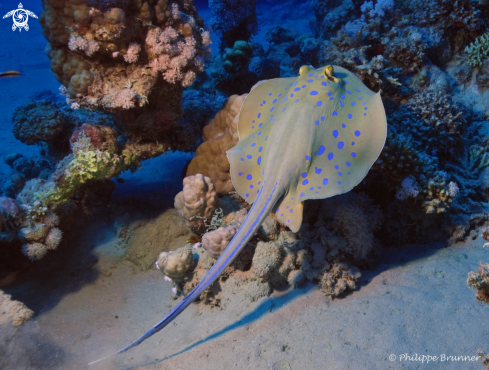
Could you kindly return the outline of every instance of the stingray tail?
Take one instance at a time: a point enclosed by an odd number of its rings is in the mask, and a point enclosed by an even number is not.
[[[161,330],[174,320],[188,306],[199,297],[202,292],[210,286],[233,261],[258,229],[264,220],[266,218],[281,195],[278,189],[278,184],[276,184],[265,192],[263,186],[249,213],[234,237],[224,251],[197,286],[186,296],[159,322],[144,334],[133,342],[118,351],[115,355],[126,351],[138,345],[145,340]],[[112,355],[93,362],[88,365],[90,365],[113,356]]]

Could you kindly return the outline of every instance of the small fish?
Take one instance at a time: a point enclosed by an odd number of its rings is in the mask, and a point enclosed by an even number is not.
[[[11,78],[12,77],[16,77],[21,75],[21,73],[17,71],[6,71],[4,72],[0,72],[0,78],[3,77]]]
[[[132,343],[117,352],[122,353],[136,346],[165,327],[210,286],[233,261],[258,229],[270,212],[274,212],[277,218],[294,232],[298,231],[302,223],[303,201],[310,199],[322,199],[348,192],[362,181],[379,155],[385,143],[387,128],[386,116],[380,95],[369,90],[357,76],[342,67],[328,65],[318,69],[308,66],[302,66],[298,77],[280,78],[260,82],[254,86],[240,109],[238,125],[239,143],[227,152],[232,182],[236,190],[248,203],[253,204],[246,218],[232,240],[199,284],[156,325]]]

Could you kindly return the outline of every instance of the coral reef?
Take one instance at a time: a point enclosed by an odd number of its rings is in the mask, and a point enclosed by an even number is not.
[[[339,264],[334,264],[330,271],[326,272],[321,278],[319,282],[319,287],[326,295],[334,297],[338,296],[342,294],[349,289],[356,289],[356,282],[360,279],[361,275],[357,268],[349,268],[348,264],[341,263],[337,263]]]
[[[226,151],[236,145],[239,139],[237,129],[238,115],[244,100],[247,95],[232,95],[228,100],[226,104],[216,115],[203,130],[204,134],[204,142],[197,148],[195,157],[191,161],[187,170],[187,177],[199,173],[210,178],[215,185],[218,195],[224,195],[234,190],[233,186],[230,179],[230,165],[226,155]]]
[[[467,285],[472,288],[477,290],[476,298],[480,301],[485,302],[489,304],[489,264],[480,263],[479,267],[477,272],[472,271],[468,273]]]
[[[125,111],[117,117],[118,125],[128,135],[171,141],[169,136],[184,136],[188,128],[180,127],[182,87],[191,85],[197,74],[203,70],[205,57],[210,39],[207,33],[201,34],[203,22],[191,1],[166,1],[150,2],[127,1],[113,2],[118,7],[111,7],[107,4],[99,5],[95,2],[43,0],[44,11],[39,18],[43,31],[50,44],[47,54],[51,60],[51,69],[64,87],[62,91],[73,109],[84,107],[118,113]]]
[[[225,227],[221,227],[216,230],[206,233],[204,235],[202,239],[202,245],[209,255],[215,259],[219,257],[236,233],[239,227],[235,225],[230,225]]]
[[[28,308],[22,303],[11,299],[11,296],[0,290],[0,312],[2,313],[0,316],[0,326],[5,324],[11,323],[16,326],[21,325],[28,320],[33,316],[34,312]]]
[[[197,233],[207,227],[206,222],[212,218],[219,205],[219,201],[217,195],[214,185],[211,179],[201,174],[186,177],[183,181],[184,188],[175,198],[175,207],[178,213],[184,221],[187,226]]]
[[[238,3],[233,0],[210,0],[209,4],[212,14],[211,27],[221,36],[221,49],[223,50],[227,47],[232,47],[236,41],[241,40],[248,41],[252,35],[256,33],[258,29],[256,14],[256,5],[255,0],[244,0]]]

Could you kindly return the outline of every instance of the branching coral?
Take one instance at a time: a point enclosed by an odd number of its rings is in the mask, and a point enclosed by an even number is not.
[[[472,43],[463,50],[468,54],[468,64],[472,67],[478,67],[482,66],[483,61],[489,56],[489,33],[485,33],[485,34],[479,37]]]

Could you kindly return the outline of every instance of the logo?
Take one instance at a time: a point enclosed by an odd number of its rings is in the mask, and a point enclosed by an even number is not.
[[[23,5],[19,2],[18,8],[9,12],[5,15],[4,14],[3,19],[12,16],[13,22],[12,30],[14,31],[18,28],[20,33],[22,29],[23,27],[27,32],[29,29],[29,27],[27,23],[28,21],[29,15],[37,19],[38,17],[32,12],[28,10],[23,9]]]

